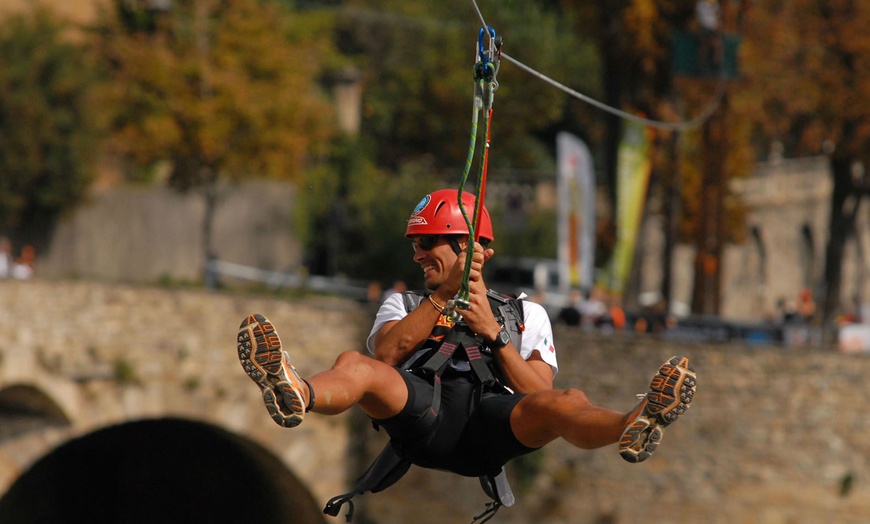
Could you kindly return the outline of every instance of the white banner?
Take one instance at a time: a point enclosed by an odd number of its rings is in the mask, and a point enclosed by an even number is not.
[[[571,287],[589,291],[594,283],[595,215],[595,183],[594,170],[591,155],[585,143],[577,137],[561,131],[557,136],[557,149],[558,177],[557,186],[559,202],[558,213],[558,257],[560,269],[560,287],[564,289]]]

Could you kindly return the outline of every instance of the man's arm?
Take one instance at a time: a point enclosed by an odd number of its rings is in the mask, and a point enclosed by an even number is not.
[[[507,345],[493,351],[496,362],[509,386],[517,393],[528,393],[542,390],[553,389],[553,371],[550,365],[544,361],[538,351],[534,352],[527,360],[522,358],[518,348],[510,341]],[[486,294],[488,290],[482,279],[471,281],[470,309],[464,310],[458,310],[473,331],[482,336],[485,342],[493,342],[497,338],[501,328],[493,313]]]
[[[374,340],[375,349],[374,354],[375,358],[393,366],[399,365],[412,355],[429,336],[436,324],[444,307],[458,293],[467,253],[463,250],[452,267],[448,279],[432,293],[431,300],[426,299],[415,309],[402,319],[385,323],[376,334]],[[484,259],[492,255],[492,250],[485,250],[477,244],[472,263],[471,280],[480,279]]]
[[[375,358],[392,366],[397,366],[409,358],[420,346],[426,339],[436,324],[441,314],[428,299],[424,299],[417,307],[402,319],[386,322],[375,335],[374,342],[375,349],[374,354]],[[433,300],[443,305],[446,301],[442,302],[433,296]]]

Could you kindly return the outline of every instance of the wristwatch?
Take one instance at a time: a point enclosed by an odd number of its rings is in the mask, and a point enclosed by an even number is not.
[[[511,342],[511,337],[507,330],[505,326],[502,326],[500,331],[494,341],[488,344],[489,348],[494,350],[499,349],[505,346]]]

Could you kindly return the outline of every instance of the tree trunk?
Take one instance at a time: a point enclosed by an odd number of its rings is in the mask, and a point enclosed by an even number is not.
[[[621,15],[625,3],[621,0],[607,2],[605,7],[600,10],[600,16],[602,44],[600,48],[602,64],[602,78],[604,98],[604,102],[611,107],[622,107],[623,90],[622,75],[622,62],[624,58],[621,53],[621,43],[624,37]],[[603,142],[603,168],[607,184],[608,198],[611,209],[616,210],[617,190],[616,178],[618,150],[622,135],[622,118],[608,113],[604,115],[605,135]]]
[[[216,212],[218,196],[217,185],[217,178],[212,170],[206,167],[202,167],[202,176],[203,184],[201,188],[205,206],[202,227],[203,245],[202,245],[204,261],[203,272],[204,284],[207,289],[215,289],[219,286],[217,276],[211,265],[212,261],[216,259],[216,255],[213,245],[213,237],[214,219]]]
[[[829,230],[829,236],[825,256],[824,282],[822,312],[822,325],[827,327],[839,310],[840,304],[843,253],[847,240],[854,230],[857,210],[860,206],[855,202],[850,206],[850,197],[860,200],[860,195],[855,189],[852,179],[851,169],[853,158],[831,158],[831,172],[833,179],[833,189],[831,199]]]
[[[692,312],[701,314],[716,315],[720,312],[722,255],[724,246],[724,199],[726,190],[727,174],[724,169],[727,146],[727,134],[726,117],[728,109],[727,95],[723,95],[721,106],[703,128],[703,166],[701,196],[702,200],[700,222],[696,238],[696,253],[694,267],[694,283],[692,303]]]

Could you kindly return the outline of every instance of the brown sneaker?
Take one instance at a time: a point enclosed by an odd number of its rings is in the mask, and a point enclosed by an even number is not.
[[[672,423],[687,410],[694,396],[696,381],[696,375],[693,367],[686,357],[676,356],[661,366],[651,383],[649,389],[633,412],[635,415],[619,441],[620,455],[628,462],[637,463],[646,460],[655,450],[661,441],[665,427]]]
[[[301,423],[305,413],[305,407],[302,395],[302,380],[295,369],[289,362],[287,353],[282,351],[280,339],[271,322],[259,314],[251,314],[241,324],[237,340],[238,355],[243,368],[252,380],[260,387],[266,407],[273,420],[280,426],[291,428]]]

